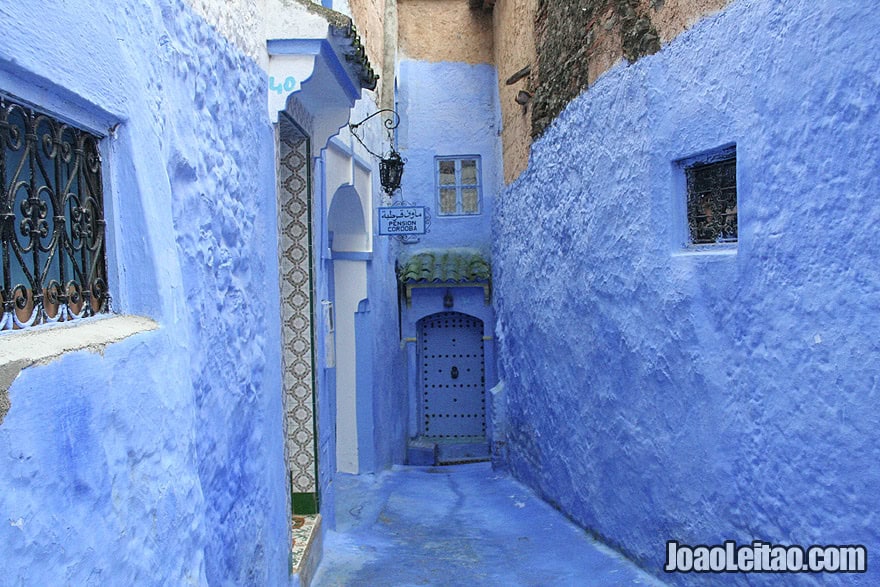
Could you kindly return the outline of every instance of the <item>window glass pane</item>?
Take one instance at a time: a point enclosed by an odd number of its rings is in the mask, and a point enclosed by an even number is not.
[[[449,160],[439,160],[439,176],[441,185],[455,185],[455,161]]]
[[[441,214],[452,214],[456,213],[456,189],[440,189],[440,204]]]
[[[477,170],[476,161],[472,159],[467,159],[461,161],[461,181],[463,185],[478,185],[477,176]]]
[[[475,188],[462,188],[462,212],[468,214],[474,214],[479,212],[478,190]]]

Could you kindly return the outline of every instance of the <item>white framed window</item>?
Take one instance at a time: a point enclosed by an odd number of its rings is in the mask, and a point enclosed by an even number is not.
[[[437,192],[437,208],[439,216],[459,216],[476,215],[481,213],[481,169],[480,156],[463,156],[435,157],[435,169]]]

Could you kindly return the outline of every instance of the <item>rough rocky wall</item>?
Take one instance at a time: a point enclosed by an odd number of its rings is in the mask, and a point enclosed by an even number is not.
[[[565,2],[538,0],[535,24],[535,31],[538,59],[534,70],[535,98],[532,110],[532,136],[539,136],[546,127],[571,100],[622,57],[631,62],[659,51],[662,42],[670,40],[702,16],[723,6],[728,0],[576,0]]]
[[[640,0],[641,9],[650,8],[649,17],[659,36],[660,42],[664,44],[673,39],[679,34],[697,22],[704,16],[721,9],[732,1],[730,0]]]
[[[437,62],[444,61],[475,63],[493,63],[493,39],[491,14],[480,11],[470,10],[467,2],[455,0],[398,0],[399,20],[399,48],[405,57],[410,59]]]
[[[279,332],[275,251],[273,134],[265,113],[266,80],[262,71],[179,0],[103,3],[75,0],[62,3],[34,0],[26,10],[11,0],[0,2],[0,80],[36,88],[36,95],[51,110],[59,94],[76,107],[67,116],[90,110],[121,123],[102,144],[107,193],[113,297],[119,311],[147,314],[160,323],[160,330],[107,346],[101,354],[77,352],[49,364],[26,368],[10,387],[11,408],[0,428],[0,542],[3,546],[1,585],[168,584],[281,585],[288,580],[287,517],[281,431]]]
[[[498,70],[498,89],[502,123],[501,141],[502,145],[504,181],[510,183],[527,167],[531,143],[531,117],[529,104],[522,105],[514,101],[519,91],[534,92],[533,77],[528,75],[511,84],[506,83],[512,76],[526,67],[534,67],[536,57],[534,23],[538,0],[503,0],[495,4],[493,16],[494,38],[494,62]]]
[[[873,228],[880,219],[880,142],[880,75],[876,67],[878,12],[866,4],[765,0],[734,3],[683,33],[661,51],[630,66],[618,65],[572,102],[533,147],[531,166],[496,202],[494,262],[500,356],[509,396],[511,470],[576,520],[661,576],[666,539],[694,545],[761,540],[783,544],[864,544],[870,553],[880,548],[876,501],[880,478],[880,418],[876,409],[880,346],[871,334],[880,330],[880,247]],[[732,143],[737,147],[739,239],[735,252],[701,254],[683,249],[679,235],[684,222],[679,159]],[[880,569],[869,563],[867,575],[797,577],[804,584],[876,585]],[[775,586],[780,577],[725,574],[724,582]],[[680,574],[661,577],[679,584],[705,584],[704,578]]]
[[[184,0],[190,6],[222,35],[257,62],[265,65],[265,37],[263,33],[266,4],[265,0]]]
[[[169,53],[179,76],[168,80],[168,89],[185,110],[185,123],[173,124],[175,140],[167,166],[172,192],[172,212],[188,310],[189,358],[197,411],[199,472],[206,503],[206,518],[209,540],[206,546],[207,577],[211,583],[232,580],[240,585],[264,579],[267,551],[273,548],[262,537],[271,521],[254,509],[270,506],[279,488],[268,486],[262,478],[269,467],[280,468],[265,457],[276,455],[278,438],[267,434],[281,423],[279,375],[280,366],[274,362],[280,349],[277,301],[276,269],[275,172],[274,137],[264,113],[265,75],[251,62],[232,51],[194,18],[186,22],[178,26],[167,16],[164,25],[175,29]],[[267,287],[265,295],[254,295],[254,288]]]

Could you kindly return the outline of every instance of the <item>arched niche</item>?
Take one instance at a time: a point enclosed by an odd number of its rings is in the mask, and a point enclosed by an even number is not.
[[[367,230],[364,209],[359,194],[351,184],[342,186],[336,190],[329,205],[327,226],[331,236],[331,250],[341,252],[361,252],[369,250],[369,236]]]

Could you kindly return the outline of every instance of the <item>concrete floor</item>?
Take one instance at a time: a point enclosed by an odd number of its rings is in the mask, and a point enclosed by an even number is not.
[[[591,539],[580,529],[522,485],[506,475],[492,470],[488,463],[438,467],[402,467],[374,476],[340,475],[337,479],[337,530],[325,533],[323,559],[311,584],[317,587],[336,586],[402,587],[416,585],[443,586],[588,586],[663,585],[622,557]]]

